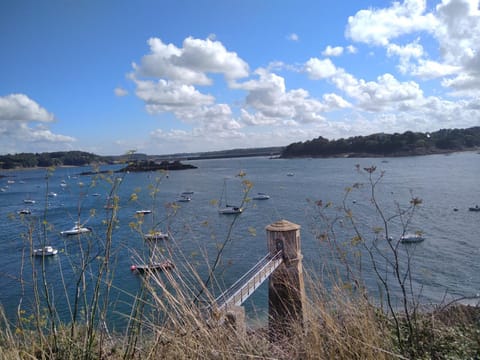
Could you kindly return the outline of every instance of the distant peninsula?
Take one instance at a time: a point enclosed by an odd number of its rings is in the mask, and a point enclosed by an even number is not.
[[[366,136],[358,136],[334,140],[330,140],[320,137],[308,141],[293,143],[284,148],[280,156],[282,158],[309,157],[384,157],[413,156],[478,150],[480,147],[480,127],[472,127],[465,129],[444,129],[434,132],[427,132],[427,133],[407,131],[401,134],[397,133],[391,134],[383,133],[379,133]]]

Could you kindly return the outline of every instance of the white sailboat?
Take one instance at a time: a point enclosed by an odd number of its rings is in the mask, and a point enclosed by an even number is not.
[[[233,205],[229,205],[227,201],[226,179],[224,179],[224,186],[222,195],[221,199],[219,203],[219,207],[218,212],[221,214],[229,215],[242,213],[243,209],[241,207]],[[225,202],[225,206],[222,206],[222,200],[224,194]]]

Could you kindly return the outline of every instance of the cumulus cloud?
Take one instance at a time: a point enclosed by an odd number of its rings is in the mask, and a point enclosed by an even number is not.
[[[326,59],[310,58],[306,63],[304,67],[304,71],[308,74],[309,78],[316,80],[318,80],[332,77],[337,73],[337,69],[330,59]]]
[[[347,52],[351,54],[355,54],[359,51],[358,50],[355,46],[351,45],[348,45],[346,48]]]
[[[24,151],[31,151],[31,145],[34,144],[36,149],[41,150],[63,149],[76,140],[72,137],[53,133],[46,125],[55,120],[54,115],[49,112],[27,96],[23,94],[11,94],[0,98],[0,153],[12,153]]]
[[[438,23],[434,15],[430,13],[425,13],[426,9],[426,0],[406,0],[402,3],[398,2],[393,2],[389,8],[381,9],[371,9],[358,11],[355,15],[348,18],[348,24],[345,33],[346,37],[355,41],[375,45],[387,45],[392,39],[417,31],[422,31],[433,32]]]
[[[123,88],[119,87],[116,87],[114,90],[115,95],[119,97],[127,96],[128,95],[128,91]]]
[[[221,42],[208,38],[204,40],[188,37],[183,42],[183,47],[179,48],[172,44],[164,44],[160,38],[152,38],[147,41],[150,47],[150,54],[144,56],[141,61],[140,65],[133,64],[136,73],[141,76],[146,77],[160,78],[192,85],[210,85],[213,81],[208,77],[208,73],[213,73],[222,74],[227,80],[233,80],[247,76],[249,71],[248,64],[244,61],[234,52],[227,51]]]
[[[197,134],[201,133],[205,136],[214,132],[219,136],[224,136],[223,132],[239,129],[241,125],[235,119],[229,106],[225,104],[217,104],[214,96],[200,90],[199,86],[208,86],[213,85],[213,79],[208,76],[211,74],[222,74],[227,85],[234,87],[236,80],[249,76],[249,65],[234,52],[228,51],[222,43],[215,40],[215,36],[209,36],[206,40],[189,37],[183,41],[182,47],[178,47],[172,44],[166,44],[158,38],[149,38],[150,53],[142,57],[139,65],[133,64],[134,71],[128,77],[136,84],[136,96],[144,101],[147,112],[154,114],[166,112],[172,113],[178,120],[194,126],[194,130]],[[162,136],[166,133],[161,131]]]
[[[188,130],[154,132],[153,137],[170,137],[179,141],[204,140],[220,145],[222,139],[230,139],[230,148],[238,138],[251,139],[255,128],[268,128],[270,133],[282,133],[284,125],[297,129],[294,141],[311,138],[311,134],[315,132],[331,138],[385,131],[400,132],[408,130],[429,131],[442,127],[472,126],[480,115],[479,104],[466,99],[478,99],[480,92],[480,20],[477,0],[443,0],[434,8],[427,9],[425,0],[394,1],[385,7],[360,10],[348,19],[345,32],[347,39],[359,44],[344,46],[326,46],[322,52],[323,58],[310,57],[299,63],[289,64],[278,59],[250,73],[249,66],[239,55],[229,50],[213,36],[206,39],[185,38],[181,47],[165,43],[156,37],[149,40],[150,51],[134,68],[131,78],[136,83],[136,95],[145,102],[147,111],[153,114],[168,112],[192,128]],[[367,55],[362,43],[368,45],[367,51],[375,52],[376,56],[385,55],[389,58],[376,69],[370,66],[358,76],[352,64],[342,62],[342,68],[333,62],[344,53]],[[208,94],[208,86],[223,79],[226,87],[240,95],[230,104],[218,104],[213,92]],[[304,87],[292,89],[288,72],[296,74],[303,73],[311,80],[320,82],[315,88],[315,96]],[[445,93],[462,98],[452,102],[439,97],[426,95],[435,84],[440,84],[446,89],[436,89],[434,94]],[[299,41],[297,34],[290,34],[287,38],[292,41]],[[396,68],[385,69],[396,61]],[[328,116],[331,111],[336,111],[335,116]]]
[[[423,93],[418,83],[413,81],[399,82],[393,75],[388,73],[377,77],[376,81],[367,81],[362,79],[358,79],[341,68],[337,68],[330,59],[325,59],[311,58],[304,64],[304,70],[312,80],[327,80],[333,84],[348,97],[356,101],[354,105],[361,109],[369,111],[382,111],[403,108],[411,105],[410,103],[423,97]],[[339,107],[349,107],[352,105],[347,101],[342,99],[338,104]]]
[[[0,98],[0,120],[38,121],[43,122],[51,122],[55,120],[54,115],[50,113],[34,101],[24,94],[11,94]]]
[[[324,117],[322,113],[328,110],[327,106],[318,100],[311,97],[307,90],[301,89],[294,89],[287,92],[285,81],[283,77],[260,68],[256,70],[257,79],[253,79],[237,85],[238,88],[248,91],[245,101],[245,107],[242,112],[241,118],[247,125],[280,125],[287,121],[294,121],[300,123],[307,123],[320,121],[324,121]],[[253,112],[249,111],[250,108]]]
[[[480,21],[479,0],[445,0],[436,7],[438,17],[440,24],[435,30],[435,36],[439,43],[441,53],[443,62],[451,67],[446,69],[455,69],[455,67],[459,67],[455,75],[452,74],[452,78],[443,80],[443,85],[451,88],[458,93],[462,93],[466,96],[469,91],[471,96],[478,96],[480,89],[479,85],[480,81]]]
[[[426,0],[406,0],[402,2],[395,2],[389,7],[382,9],[374,9],[362,10],[349,18],[345,33],[347,37],[355,41],[373,45],[386,46],[387,56],[397,56],[399,60],[398,69],[403,74],[407,74],[425,79],[443,78],[442,85],[450,89],[458,96],[478,96],[480,79],[480,13],[478,0],[443,0],[431,11],[427,13]],[[422,39],[418,36],[415,42],[401,45],[392,42],[404,35],[422,34],[437,41],[440,52],[438,59],[431,58],[421,44]]]
[[[328,45],[322,53],[323,56],[329,57],[333,57],[342,55],[344,50],[343,47],[339,46],[333,47],[329,45]]]
[[[414,66],[411,62],[412,58],[414,60],[420,59],[424,55],[424,51],[423,46],[419,44],[417,39],[414,43],[410,43],[403,46],[395,44],[387,44],[387,56],[391,57],[395,56],[399,58],[399,64],[397,67],[402,74],[405,74],[411,71],[412,67]]]
[[[134,79],[137,86],[136,91],[136,95],[145,102],[147,111],[151,113],[157,113],[170,111],[174,112],[178,109],[189,107],[190,108],[213,103],[214,99],[213,96],[202,94],[191,85],[168,81],[161,79],[156,82],[152,81]]]
[[[459,73],[461,71],[461,67],[457,66],[454,66],[430,60],[424,60],[422,59],[418,61],[418,64],[411,66],[410,73],[415,76],[425,79],[430,79],[441,78],[455,74]],[[444,86],[450,86],[445,83]]]

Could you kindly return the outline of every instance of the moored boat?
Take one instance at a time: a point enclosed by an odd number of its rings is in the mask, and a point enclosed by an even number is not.
[[[408,233],[403,235],[400,238],[400,242],[403,243],[416,243],[421,242],[425,240],[425,238],[422,234],[418,233],[415,233],[409,234]]]
[[[243,212],[243,210],[241,207],[234,205],[229,205],[227,201],[227,191],[226,187],[227,183],[226,184],[226,179],[224,179],[224,185],[222,194],[218,210],[219,214],[232,215],[239,214]],[[225,201],[225,206],[221,206],[222,200],[223,197]]]
[[[265,200],[270,199],[270,196],[264,193],[260,192],[258,193],[256,194],[258,195],[253,196],[252,199],[255,200]]]
[[[143,273],[150,271],[164,271],[173,269],[175,267],[173,262],[169,260],[168,260],[161,262],[157,262],[149,264],[137,264],[131,265],[130,269],[132,272]]]
[[[137,209],[136,214],[149,214],[153,211],[147,209],[143,209],[142,210],[138,210]]]
[[[151,232],[144,235],[144,239],[147,240],[167,240],[169,236],[168,235],[167,233],[164,233],[160,231],[153,231],[155,232]]]
[[[219,208],[218,212],[221,214],[231,215],[232,214],[239,214],[243,212],[243,209],[240,207],[236,206],[226,205],[227,206],[223,208]]]
[[[187,195],[183,195],[183,194],[175,201],[180,202],[187,202],[191,201],[191,197]]]
[[[76,221],[74,225],[71,229],[62,231],[61,230],[60,234],[65,236],[81,234],[91,232],[92,229],[88,227],[84,227],[77,222]]]
[[[52,256],[57,254],[58,252],[59,251],[51,246],[45,246],[41,248],[34,249],[32,255],[35,256]]]

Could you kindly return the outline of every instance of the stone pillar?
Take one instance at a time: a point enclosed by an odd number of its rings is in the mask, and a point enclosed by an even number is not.
[[[300,236],[300,226],[285,220],[280,220],[266,227],[267,235],[268,249],[271,254],[276,254],[278,250],[283,249],[283,262],[272,274],[269,279],[269,334],[275,338],[288,334],[293,322],[299,324],[303,323],[306,301],[303,275]]]

